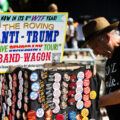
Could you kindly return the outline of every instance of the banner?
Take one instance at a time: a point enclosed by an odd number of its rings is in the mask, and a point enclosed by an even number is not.
[[[42,64],[46,63],[61,62],[62,60],[64,45],[65,39],[65,35],[67,20],[68,14],[66,13],[16,13],[1,13],[0,16],[0,71],[4,71],[10,66],[16,66],[34,68],[38,67]]]

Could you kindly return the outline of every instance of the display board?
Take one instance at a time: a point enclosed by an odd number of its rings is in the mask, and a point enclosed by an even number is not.
[[[33,71],[29,69],[18,68],[16,69],[11,73],[1,74],[0,77],[0,119],[3,120],[8,120],[6,119],[13,120],[66,120],[87,120],[91,119],[93,120],[97,120],[95,113],[96,109],[95,105],[96,101],[96,97],[98,97],[95,87],[93,84],[94,83],[94,79],[93,69],[91,66],[87,69],[86,65],[82,66],[78,66],[78,68],[73,68],[75,69],[66,68],[63,64],[64,69],[56,69],[58,68],[51,69],[45,70],[47,69],[37,69]]]

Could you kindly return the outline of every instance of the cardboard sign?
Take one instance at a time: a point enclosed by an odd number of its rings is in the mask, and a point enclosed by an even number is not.
[[[12,65],[18,67],[16,66],[31,68],[36,68],[45,63],[60,62],[62,62],[63,51],[64,47],[66,28],[68,14],[66,13],[1,13],[0,16],[0,71],[6,71],[7,68]]]

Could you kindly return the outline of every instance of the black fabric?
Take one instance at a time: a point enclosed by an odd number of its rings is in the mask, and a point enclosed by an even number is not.
[[[105,74],[105,78],[106,94],[108,94],[115,91],[120,89],[120,47],[116,48],[113,54],[112,58],[107,60],[105,70],[106,71]],[[114,105],[108,106],[106,107],[108,115],[110,119],[111,120],[119,120],[120,118],[120,104],[116,104],[118,105]]]
[[[96,73],[96,74],[91,80],[91,84],[90,85],[93,91],[94,90],[95,90],[97,94],[97,96],[95,100],[92,100],[92,105],[90,109],[91,117],[92,118],[96,120],[100,120],[100,113],[99,100],[99,94],[101,82],[101,79],[98,73]]]

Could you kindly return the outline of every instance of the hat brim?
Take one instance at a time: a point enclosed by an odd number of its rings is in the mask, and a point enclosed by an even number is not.
[[[81,48],[84,48],[88,43],[91,39],[92,38],[97,35],[101,33],[108,32],[109,32],[114,29],[118,27],[120,25],[120,21],[118,21],[116,22],[112,24],[111,24],[105,28],[101,30],[94,33],[86,38],[85,39],[86,42],[83,44]]]

